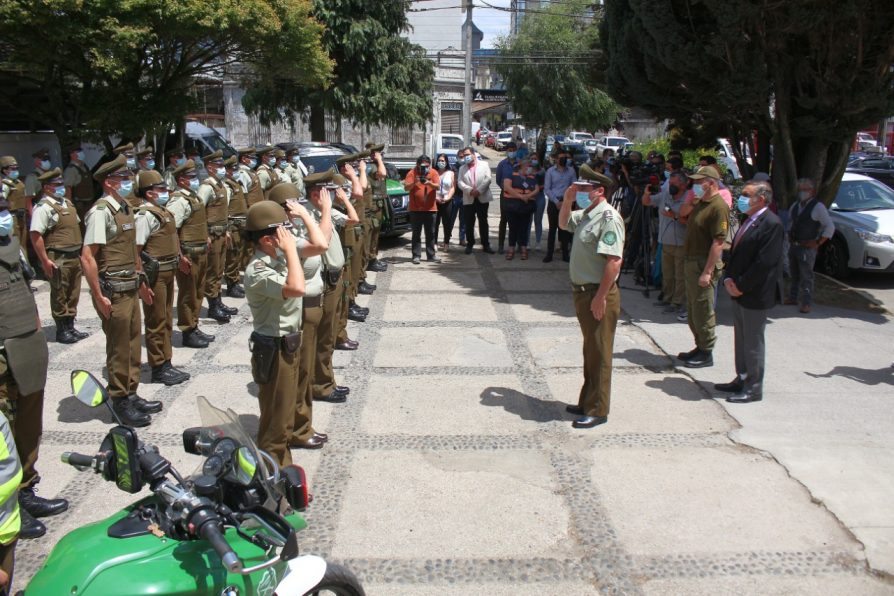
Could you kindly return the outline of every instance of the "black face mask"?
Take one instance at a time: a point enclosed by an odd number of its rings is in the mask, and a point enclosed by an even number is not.
[[[421,165],[419,167],[419,171],[422,176],[427,175],[427,174],[429,170],[429,166]]]
[[[680,190],[678,186],[674,185],[669,185],[668,189],[671,195],[675,195],[678,194],[679,190]]]

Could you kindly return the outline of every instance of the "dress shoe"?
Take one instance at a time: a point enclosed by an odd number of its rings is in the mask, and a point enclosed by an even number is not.
[[[18,538],[23,539],[34,539],[45,535],[47,530],[45,525],[41,522],[33,517],[28,511],[23,508],[20,508],[20,528]]]
[[[728,383],[720,383],[714,385],[714,389],[718,391],[736,393],[743,391],[744,387],[744,382],[741,378],[737,376],[734,380]]]
[[[200,336],[197,329],[183,332],[182,337],[182,343],[183,347],[186,347],[199,349],[208,347],[209,343]]]
[[[290,443],[289,447],[293,448],[304,449],[318,449],[322,448],[325,442],[323,439],[319,438],[317,434],[315,434],[308,439],[304,441],[298,441]]]
[[[762,400],[762,394],[744,390],[726,398],[726,401],[730,403],[748,403]]]
[[[80,340],[78,339],[67,326],[67,319],[61,319],[56,321],[56,342],[62,344],[73,344]]]
[[[505,250],[503,243],[498,245],[497,253],[500,254],[504,254]]]
[[[584,416],[584,411],[580,406],[576,405],[567,405],[565,409],[569,413],[579,416]]]
[[[69,508],[69,502],[64,498],[47,499],[36,495],[34,487],[19,490],[19,505],[35,518],[43,517],[47,517],[59,514],[65,511]]]
[[[76,337],[78,341],[85,339],[90,335],[89,333],[80,331],[74,327],[74,317],[67,317],[67,325],[70,332]]]
[[[238,308],[228,306],[222,302],[221,296],[216,297],[216,301],[220,309],[225,313],[232,316],[238,313]]]
[[[353,310],[349,310],[348,317],[349,320],[362,323],[366,321],[366,316],[359,313]]]
[[[137,410],[143,413],[150,414],[161,412],[163,408],[162,402],[153,400],[154,401],[148,401],[135,394],[128,397],[129,400]]]
[[[152,383],[161,383],[167,386],[171,386],[179,384],[189,379],[189,375],[178,370],[172,367],[169,361],[152,369],[151,380]]]
[[[713,357],[711,351],[703,351],[699,350],[698,353],[689,358],[682,361],[683,365],[688,368],[700,368],[713,366]]]
[[[228,297],[237,299],[245,297],[245,292],[241,285],[237,284],[229,285],[228,283],[228,287],[226,293]]]
[[[603,424],[607,422],[607,416],[584,416],[574,421],[571,425],[575,428],[591,428]]]
[[[361,281],[358,287],[358,293],[365,295],[372,295],[377,288],[377,286],[368,283],[364,281]]]
[[[495,252],[490,246],[486,246],[482,249],[484,253],[489,254],[495,254]]]
[[[437,263],[441,263],[442,261],[443,260],[437,257],[434,257],[426,260],[428,260],[428,262]]]
[[[570,262],[570,256],[566,255],[563,255],[562,260],[567,263]]]
[[[343,403],[347,400],[347,396],[348,395],[334,391],[327,395],[319,397],[313,397],[314,401],[318,401],[332,403]]]
[[[464,251],[466,255],[472,254],[473,250],[473,248],[471,245],[467,245]]]
[[[230,319],[230,315],[223,311],[219,302],[214,299],[208,299],[208,305],[207,316],[220,323],[229,323]]]
[[[357,350],[359,346],[359,342],[349,339],[341,342],[336,342],[335,347],[336,350],[352,351]]]
[[[412,263],[415,265],[417,265],[421,263],[421,258],[416,256],[415,255],[412,259]]]
[[[699,348],[695,346],[695,348],[687,352],[682,352],[677,355],[677,358],[681,360],[686,360],[693,357],[699,352]]]
[[[313,436],[313,437],[318,439],[325,443],[326,442],[328,441],[328,434],[324,433],[315,432]]]
[[[386,263],[378,259],[374,259],[370,260],[367,266],[367,271],[378,272],[382,272],[386,271],[388,267]]]
[[[345,395],[349,395],[350,393],[350,388],[346,386],[340,386],[336,385],[334,392],[339,393]]]
[[[356,310],[359,314],[368,315],[371,310],[367,307],[363,307],[358,304],[354,302],[349,303],[349,308]]]
[[[112,399],[112,408],[120,420],[122,424],[134,427],[144,427],[151,424],[151,416],[138,410],[133,402],[125,398]]]
[[[542,262],[545,263],[549,263],[553,261],[553,256],[552,254],[548,254],[543,258]]]
[[[802,305],[799,309],[799,312],[802,313],[807,314],[811,312],[811,307],[812,306],[804,304],[806,305]]]
[[[197,327],[194,331],[200,338],[209,343],[215,341],[215,335],[207,333]]]

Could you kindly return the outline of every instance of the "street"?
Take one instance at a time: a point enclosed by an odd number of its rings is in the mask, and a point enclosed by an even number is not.
[[[733,376],[731,324],[722,299],[716,366],[695,372],[675,368],[671,354],[691,348],[688,328],[657,310],[626,275],[621,278],[623,314],[615,342],[613,405],[608,424],[589,430],[574,430],[564,404],[575,403],[582,379],[580,331],[574,316],[565,262],[541,263],[537,252],[526,262],[453,248],[440,264],[411,265],[407,237],[386,250],[389,271],[372,276],[379,290],[362,303],[372,311],[366,324],[350,323],[350,335],[361,343],[359,351],[335,353],[339,382],[353,389],[346,404],[314,404],[315,427],[331,436],[323,451],[292,451],[296,461],[307,470],[314,499],[306,514],[309,528],[299,534],[300,550],[347,564],[372,595],[547,594],[894,594],[894,460],[890,334],[886,317],[818,306],[807,318],[778,307],[768,328],[768,379],[764,402],[737,406],[718,400],[710,385]],[[66,531],[106,516],[136,499],[88,472],[80,473],[58,461],[62,451],[95,452],[111,422],[106,409],[89,410],[70,396],[69,371],[80,366],[101,375],[104,346],[98,320],[84,290],[78,321],[92,337],[71,347],[50,343],[51,366],[46,397],[40,495],[70,498],[70,512],[45,520],[50,530],[44,539],[18,543],[16,589],[22,589],[54,544]],[[141,435],[186,474],[200,461],[183,453],[180,431],[197,423],[195,401],[202,394],[219,407],[234,409],[252,434],[256,430],[258,407],[248,362],[249,312],[243,300],[226,300],[241,309],[229,325],[202,324],[219,338],[207,350],[174,349],[174,364],[192,373],[192,379],[181,386],[141,385],[140,395],[164,401],[165,409]],[[38,282],[37,301],[42,313],[48,312],[48,289]],[[496,234],[496,207],[491,209],[491,232]]]

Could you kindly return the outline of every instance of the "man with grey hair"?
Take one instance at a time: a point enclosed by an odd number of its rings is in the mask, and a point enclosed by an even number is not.
[[[772,202],[772,188],[767,182],[753,180],[746,183],[735,207],[747,217],[732,241],[729,262],[725,270],[723,284],[732,299],[736,378],[729,383],[715,385],[715,389],[734,393],[726,401],[733,403],[747,403],[761,400],[763,395],[763,381],[765,366],[765,341],[764,334],[768,310],[776,304],[781,296],[782,266],[784,229],[780,220],[768,207]]]
[[[790,241],[789,258],[789,266],[791,278],[791,286],[785,304],[790,305],[800,304],[800,313],[809,313],[811,309],[814,280],[813,270],[819,247],[833,237],[835,228],[826,207],[815,198],[815,183],[810,178],[800,178],[797,183],[799,200],[790,207],[790,222],[789,237]]]

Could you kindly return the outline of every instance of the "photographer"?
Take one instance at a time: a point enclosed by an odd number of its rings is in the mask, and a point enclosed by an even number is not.
[[[662,248],[661,268],[662,274],[662,301],[655,305],[665,306],[664,313],[684,313],[685,287],[683,274],[684,260],[683,246],[687,226],[680,220],[680,212],[683,207],[689,181],[687,175],[681,170],[675,170],[669,177],[667,186],[654,196],[648,186],[645,191],[642,200],[643,206],[656,206],[659,216],[658,240]]]

